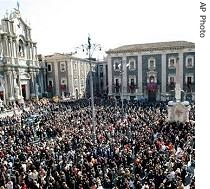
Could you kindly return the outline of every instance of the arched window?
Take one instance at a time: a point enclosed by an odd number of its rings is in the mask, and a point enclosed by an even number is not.
[[[176,58],[175,57],[171,57],[169,58],[168,67],[170,69],[174,69],[176,66]]]
[[[131,70],[136,70],[136,63],[135,59],[131,58],[130,60],[129,58],[129,70],[130,70],[133,71]]]
[[[22,40],[20,38],[19,43],[18,54],[20,57],[24,57],[25,53],[24,55],[24,44]]]
[[[150,58],[148,61],[148,69],[150,70],[154,70],[156,66],[156,63],[155,58]]]
[[[155,79],[154,76],[150,76],[149,81],[149,83],[154,83]]]
[[[122,64],[120,60],[115,60],[113,64],[114,71],[120,71],[122,65],[120,64]]]
[[[60,70],[61,72],[65,72],[66,70],[66,63],[64,62],[60,62]]]
[[[185,64],[186,68],[192,68],[194,65],[194,60],[193,56],[187,56],[186,59],[186,63]]]
[[[174,90],[175,89],[176,79],[175,75],[171,74],[169,74],[168,77],[168,85],[170,90]]]

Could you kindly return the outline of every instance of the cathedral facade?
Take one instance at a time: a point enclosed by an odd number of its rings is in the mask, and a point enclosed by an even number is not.
[[[37,43],[32,40],[31,29],[29,25],[24,22],[18,9],[14,9],[14,11],[10,14],[6,14],[1,21],[0,26],[0,97],[4,104],[22,103],[26,100],[30,99],[33,97],[38,97],[43,94],[44,90],[42,84],[40,80],[40,70],[41,66],[38,60],[37,53]]]

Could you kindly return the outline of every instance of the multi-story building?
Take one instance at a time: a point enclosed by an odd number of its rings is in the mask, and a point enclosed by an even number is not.
[[[88,59],[84,59],[75,57],[70,54],[64,54],[56,53],[54,54],[45,56],[45,61],[47,68],[47,81],[48,95],[49,97],[56,96],[68,96],[77,99],[85,97],[90,96],[90,80],[89,76],[90,66],[90,62]],[[95,61],[91,60],[91,61],[95,66]]]
[[[108,93],[108,70],[107,61],[105,59],[102,61],[97,61],[96,66],[96,77],[95,75],[96,81],[95,79],[96,85],[95,95],[101,97],[105,97]]]
[[[14,9],[10,14],[6,13],[5,17],[1,20],[0,27],[0,98],[7,104],[13,104],[13,102],[23,102],[23,99],[29,99],[33,97],[42,95],[44,88],[40,87],[39,78],[39,74],[40,66],[37,60],[37,43],[32,40],[31,29],[29,25],[24,22],[18,9]]]
[[[129,45],[122,46],[114,49],[107,50],[108,74],[108,95],[124,99],[143,98],[152,101],[166,100],[170,97],[174,96],[174,91],[176,79],[175,80],[176,68],[176,62],[179,61],[179,67],[180,83],[182,91],[182,100],[188,100],[189,98],[194,101],[195,89],[195,44],[191,42],[181,41],[173,41],[169,42],[165,42],[141,44]]]

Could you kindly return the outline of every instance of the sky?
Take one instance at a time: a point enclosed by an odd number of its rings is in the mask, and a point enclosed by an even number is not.
[[[195,3],[187,1],[179,0],[174,1],[166,0],[144,0],[146,1],[138,0],[58,0],[0,0],[0,15],[2,18],[7,9],[9,13],[17,6],[17,2],[19,3],[19,7],[23,20],[30,21],[30,25],[32,29],[32,40],[37,41],[38,53],[46,55],[56,53],[54,52],[65,53],[74,52],[76,47],[81,47],[82,44],[87,44],[88,35],[90,35],[92,43],[100,44],[102,48],[101,52],[96,50],[93,52],[93,56],[103,57],[108,49],[115,48],[124,45],[166,41],[182,40],[195,42],[195,25],[193,21],[195,16],[193,7]]]

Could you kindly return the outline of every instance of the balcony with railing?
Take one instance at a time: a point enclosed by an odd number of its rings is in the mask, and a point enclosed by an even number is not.
[[[127,87],[127,92],[129,93],[133,93],[131,94],[136,93],[137,85],[135,84],[129,84]]]
[[[195,91],[195,83],[193,82],[187,82],[186,85],[186,90],[184,90],[188,93],[191,93]]]
[[[168,91],[175,90],[175,84],[176,86],[175,82],[170,82],[168,85]]]
[[[66,91],[66,86],[67,85],[63,84],[61,85],[60,86],[60,90],[62,91]]]
[[[158,90],[158,86],[157,83],[151,82],[152,83],[147,83],[146,88],[148,92],[156,92]]]
[[[118,94],[121,92],[121,85],[118,83],[114,84],[113,85],[113,90],[112,88],[113,93]]]

